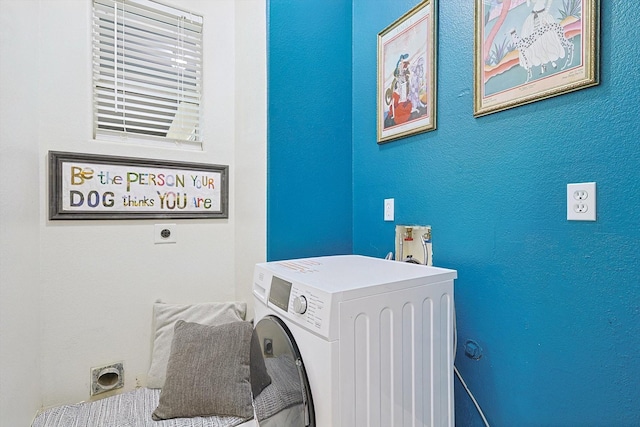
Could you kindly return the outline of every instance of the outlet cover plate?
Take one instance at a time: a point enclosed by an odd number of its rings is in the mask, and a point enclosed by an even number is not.
[[[154,244],[177,243],[176,236],[176,224],[155,224],[154,229]]]
[[[588,182],[586,183],[581,183],[567,184],[567,220],[590,221],[596,221],[596,182]]]

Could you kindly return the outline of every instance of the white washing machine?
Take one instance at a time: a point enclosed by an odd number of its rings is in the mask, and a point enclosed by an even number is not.
[[[454,426],[453,367],[453,283],[458,273],[454,270],[354,255],[344,255],[261,263],[255,266],[253,287],[256,326],[252,351],[252,382],[257,419],[260,427],[297,427],[308,426],[327,427]]]

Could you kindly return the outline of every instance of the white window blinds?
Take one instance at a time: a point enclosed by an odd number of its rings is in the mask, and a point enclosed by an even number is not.
[[[109,135],[120,137],[178,141],[201,142],[200,111],[202,64],[202,17],[149,0],[93,0],[93,64],[94,136]]]

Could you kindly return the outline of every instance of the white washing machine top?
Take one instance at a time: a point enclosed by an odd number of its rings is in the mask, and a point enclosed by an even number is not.
[[[421,286],[438,283],[457,278],[457,272],[454,270],[356,255],[340,255],[261,263],[255,266],[253,296],[271,308],[279,315],[296,323],[317,335],[330,341],[338,339],[339,317],[339,302]]]

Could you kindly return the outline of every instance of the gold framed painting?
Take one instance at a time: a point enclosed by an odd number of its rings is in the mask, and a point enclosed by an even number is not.
[[[424,0],[378,34],[377,41],[377,143],[381,143],[422,132],[434,130],[436,126],[436,14],[434,0]]]
[[[599,12],[599,0],[476,0],[475,11],[474,88],[474,116],[481,116],[598,84]]]

